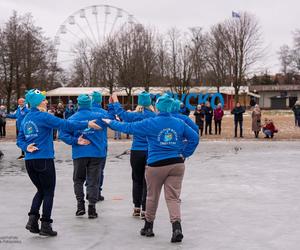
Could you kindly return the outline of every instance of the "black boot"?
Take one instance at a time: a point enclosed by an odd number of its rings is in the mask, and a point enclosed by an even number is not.
[[[146,219],[145,222],[144,229],[143,227],[140,231],[140,233],[142,236],[151,237],[155,236],[155,234],[153,232],[153,222],[148,222]]]
[[[173,223],[172,224],[173,233],[172,235],[171,242],[173,243],[177,242],[181,242],[183,238],[182,230],[181,225],[182,224],[178,221],[177,221]]]
[[[101,192],[99,192],[97,199],[97,201],[104,201],[104,196],[101,195]]]
[[[29,215],[29,219],[27,223],[25,228],[28,230],[32,233],[38,233],[40,232],[39,227],[38,221],[40,216],[38,215]]]
[[[85,203],[83,202],[79,202],[78,201],[77,206],[76,216],[81,216],[85,214]]]
[[[98,217],[98,213],[97,215],[95,205],[88,205],[88,217],[89,219],[93,219]]]
[[[57,236],[57,232],[55,231],[53,231],[52,227],[51,223],[52,225],[52,220],[50,221],[42,221],[41,224],[41,229],[39,234],[43,236]]]

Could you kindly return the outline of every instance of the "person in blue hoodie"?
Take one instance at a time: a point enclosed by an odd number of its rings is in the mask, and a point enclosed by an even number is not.
[[[20,129],[17,140],[17,146],[25,152],[25,164],[27,172],[32,182],[36,186],[37,191],[33,199],[29,214],[29,218],[26,229],[33,233],[39,233],[40,235],[51,236],[56,236],[57,232],[52,229],[52,221],[51,217],[56,179],[54,161],[53,132],[53,128],[59,129],[70,130],[84,129],[88,127],[96,129],[101,129],[94,121],[89,121],[75,122],[63,120],[52,115],[47,112],[47,103],[46,96],[40,91],[36,89],[29,90],[25,97],[31,108],[30,112],[26,116],[23,120]],[[39,210],[43,202],[43,211],[41,219],[41,228],[39,228],[38,220],[40,216]],[[79,138],[77,143],[81,143],[81,138]]]
[[[132,216],[139,217],[143,220],[145,216],[146,202],[146,195],[147,191],[145,179],[145,170],[148,152],[148,144],[146,136],[144,135],[135,134],[133,137],[130,156],[130,162],[132,170],[132,194],[134,207]],[[149,92],[144,91],[138,95],[138,105],[135,111],[129,112],[124,110],[119,102],[116,94],[112,94],[111,100],[113,104],[115,114],[119,117],[125,122],[132,122],[141,121],[148,118],[156,116],[153,106],[151,104],[151,98]]]
[[[199,132],[199,128],[191,118],[189,118],[189,116],[179,113],[180,109],[181,101],[175,98],[172,104],[171,111],[172,116],[181,120],[182,120],[189,126],[198,134]]]
[[[99,189],[97,201],[103,201],[104,199],[104,195],[103,197],[102,193],[104,178],[104,171],[106,162],[107,150],[107,129],[105,126],[102,131],[103,137],[102,143],[106,146],[105,154],[101,159],[100,166],[99,164],[100,169],[99,176]],[[107,110],[103,109],[101,105],[102,101],[102,95],[100,92],[94,91],[91,96],[92,96],[92,111],[109,117],[110,119],[114,119],[115,118],[114,115],[110,114]],[[112,105],[109,105],[109,109],[113,109]]]
[[[81,216],[85,214],[84,185],[84,183],[87,179],[87,195],[89,203],[88,208],[88,218],[92,219],[98,217],[95,204],[98,200],[99,184],[100,171],[107,154],[107,125],[101,125],[102,129],[101,130],[87,129],[82,129],[71,131],[60,130],[59,138],[66,143],[72,146],[72,155],[74,168],[73,173],[74,192],[77,200],[77,207],[76,216]],[[83,121],[104,118],[110,118],[107,116],[96,112],[92,112],[92,100],[88,95],[82,94],[77,99],[79,108],[77,112],[68,119],[68,121]],[[88,145],[84,146],[78,143],[79,137],[86,141]]]
[[[150,237],[154,236],[153,230],[153,226],[162,186],[164,186],[165,197],[169,213],[173,231],[172,235],[171,242],[181,242],[183,237],[181,225],[180,194],[185,167],[184,162],[186,158],[191,156],[195,150],[199,142],[199,135],[183,121],[172,116],[170,112],[173,103],[173,99],[169,95],[165,94],[159,98],[156,103],[156,107],[159,112],[157,116],[137,122],[129,123],[122,123],[107,119],[103,119],[112,129],[127,133],[146,137],[148,144],[148,148],[147,167],[145,172],[145,176],[147,185],[147,197],[145,221],[145,226],[141,229],[140,234],[144,236]],[[188,142],[183,145],[182,142],[186,140]]]
[[[12,114],[8,114],[6,117],[12,119],[16,119],[16,135],[17,137],[20,130],[20,127],[23,120],[29,111],[25,104],[25,99],[23,98],[19,98],[18,101],[18,106],[17,110],[13,113]],[[21,155],[16,159],[21,160],[25,157],[24,151],[21,151]]]

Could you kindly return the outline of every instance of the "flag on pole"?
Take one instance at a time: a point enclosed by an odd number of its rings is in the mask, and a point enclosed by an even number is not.
[[[232,18],[240,18],[240,14],[237,12],[232,11]]]

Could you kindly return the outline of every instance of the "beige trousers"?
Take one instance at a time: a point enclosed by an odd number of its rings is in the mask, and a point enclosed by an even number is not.
[[[177,221],[181,222],[180,202],[181,204],[180,196],[183,177],[184,175],[185,167],[184,163],[179,163],[160,167],[153,167],[147,166],[146,168],[145,175],[147,186],[146,216],[145,214],[147,222],[152,222],[154,221],[158,205],[162,186],[164,186],[165,199],[167,204],[168,209],[171,223]]]

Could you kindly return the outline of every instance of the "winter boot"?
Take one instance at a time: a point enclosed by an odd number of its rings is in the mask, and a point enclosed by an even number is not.
[[[57,236],[57,232],[55,231],[53,231],[52,227],[51,223],[52,225],[52,220],[50,221],[42,221],[41,224],[41,229],[39,234],[43,236]]]
[[[40,216],[38,215],[29,215],[29,219],[27,223],[25,228],[28,230],[32,233],[38,233],[40,232],[39,227],[38,221]]]
[[[182,230],[181,225],[182,224],[178,221],[177,221],[173,223],[172,224],[173,233],[172,236],[171,241],[172,243],[181,242],[183,238]]]
[[[88,205],[88,217],[89,219],[93,219],[98,217],[98,213],[97,215],[95,205]]]
[[[85,203],[83,202],[79,202],[78,201],[77,206],[76,216],[81,216],[85,214]]]
[[[140,233],[142,236],[151,237],[155,236],[155,234],[153,232],[153,222],[148,222],[146,219],[145,222],[144,229],[143,227],[140,231]]]
[[[140,218],[141,220],[145,220],[145,211],[141,211]]]

